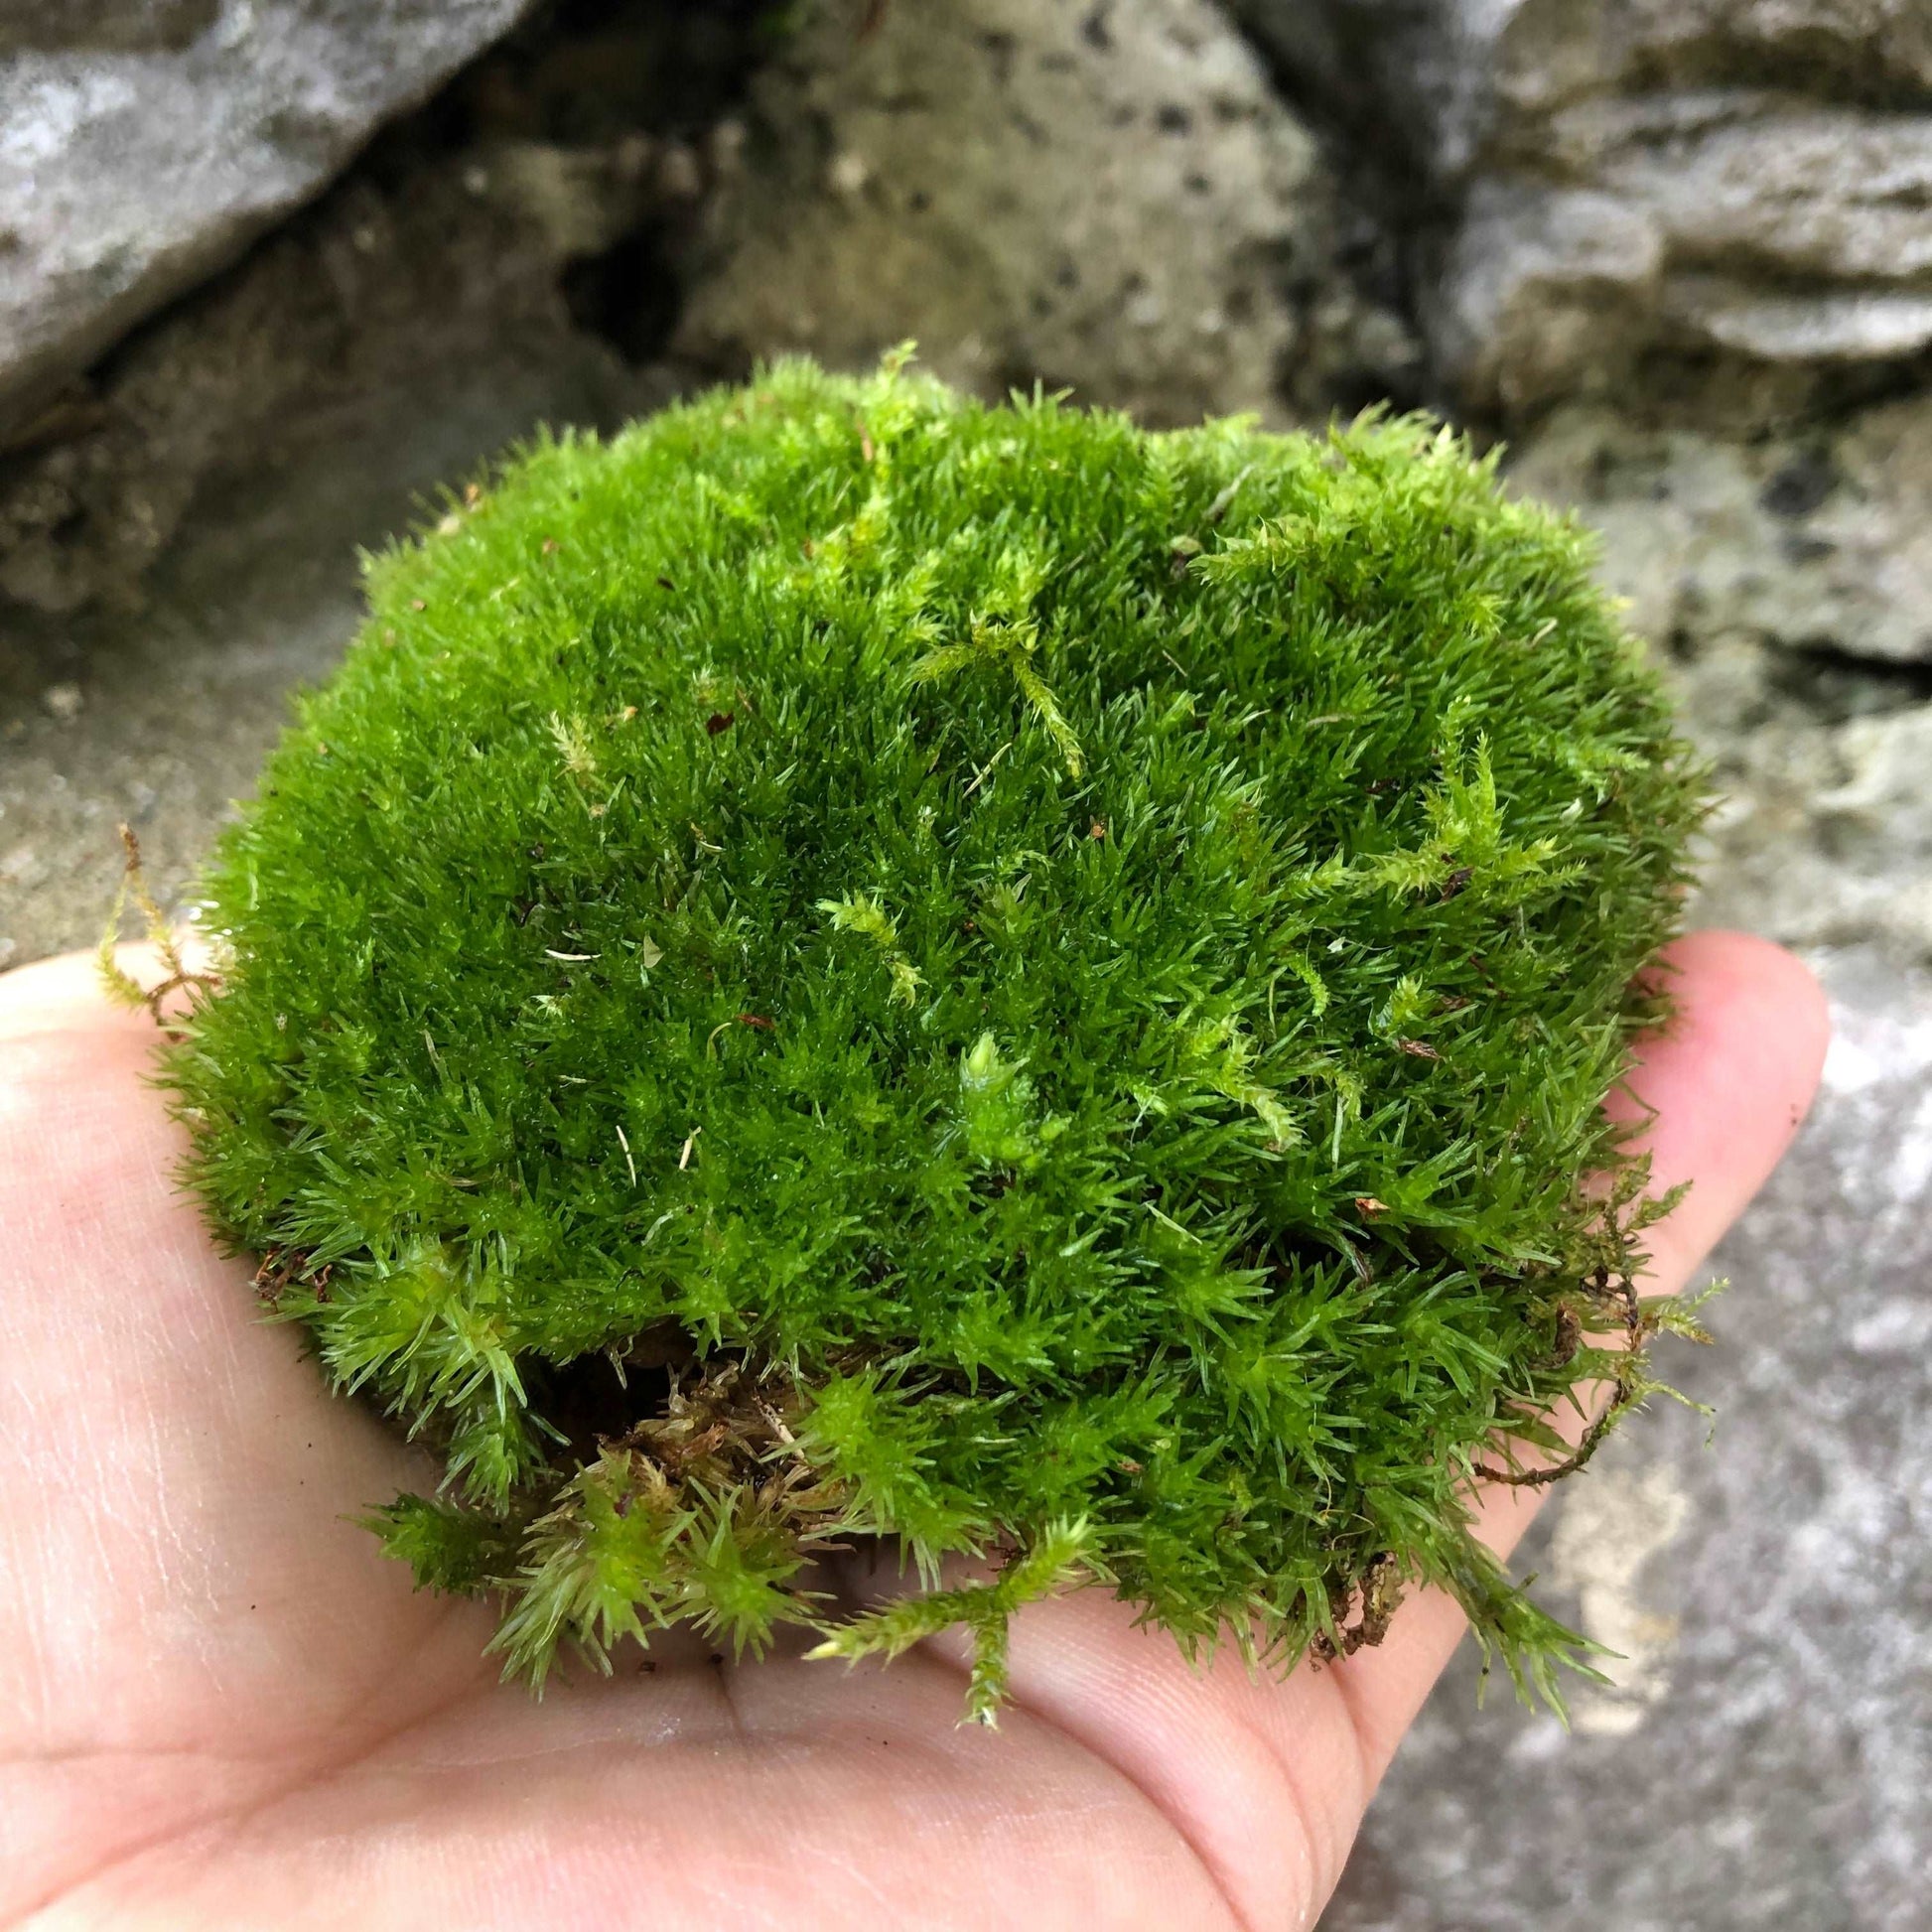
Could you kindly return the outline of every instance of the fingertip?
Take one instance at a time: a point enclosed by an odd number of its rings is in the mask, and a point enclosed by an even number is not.
[[[1675,1293],[1767,1177],[1801,1126],[1818,1084],[1831,1030],[1824,991],[1807,965],[1785,949],[1748,933],[1714,930],[1684,935],[1659,961],[1674,1011],[1669,1023],[1639,1045],[1636,1064],[1612,1111],[1649,1117],[1635,1144],[1650,1155],[1654,1190],[1692,1183],[1685,1201],[1657,1229],[1653,1242],[1652,1288]]]
[[[0,1042],[54,1033],[127,1026],[154,1032],[154,1018],[137,1006],[120,1005],[110,997],[97,952],[75,952],[43,959],[0,973]],[[113,951],[117,968],[139,986],[151,986],[168,975],[156,947],[147,941],[118,944]]]
[[[111,1010],[101,987],[98,964],[93,955],[74,953],[33,962],[0,974],[0,1039],[18,1038],[65,1029]]]
[[[1829,1003],[1823,987],[1809,964],[1785,947],[1751,932],[1716,928],[1688,932],[1663,950],[1658,963],[1674,988],[1682,987],[1680,1002],[1701,1010],[1720,1003],[1781,1025],[1783,1040],[1799,1066],[1806,1064],[1806,1048],[1813,1085],[1828,1043],[1830,1031]]]

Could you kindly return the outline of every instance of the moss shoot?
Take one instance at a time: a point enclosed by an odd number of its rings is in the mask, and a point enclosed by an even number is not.
[[[1266,435],[1235,421],[1165,435],[1038,396],[988,410],[893,358],[866,380],[788,362],[600,442],[544,441],[368,570],[369,621],[337,679],[305,703],[207,882],[221,970],[176,1025],[165,1073],[193,1135],[192,1178],[221,1234],[260,1259],[263,1300],[306,1329],[334,1386],[371,1398],[441,1455],[446,1482],[379,1507],[373,1525],[426,1586],[496,1596],[506,1665],[540,1683],[562,1643],[591,1655],[681,1621],[747,1650],[799,1623],[832,1655],[888,1654],[955,1621],[977,1638],[972,1710],[997,1708],[1008,1613],[1056,1587],[1098,1581],[1196,1653],[1222,1640],[1281,1664],[1375,1640],[1405,1587],[1448,1587],[1519,1682],[1543,1687],[1580,1641],[1525,1599],[1468,1532],[1472,1474],[1540,1481],[1570,1465],[1550,1414],[1574,1389],[1608,1380],[1620,1410],[1650,1389],[1641,1343],[1684,1311],[1637,1305],[1643,1169],[1601,1111],[1657,1002],[1632,982],[1674,928],[1703,783],[1572,522],[1501,494],[1489,466],[1429,421],[1369,418],[1325,438]],[[887,1538],[906,1567],[905,1595],[882,1611],[841,1608],[820,1558],[860,1537]]]

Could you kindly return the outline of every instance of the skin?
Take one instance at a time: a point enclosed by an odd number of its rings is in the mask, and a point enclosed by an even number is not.
[[[540,1705],[482,1659],[490,1610],[422,1594],[347,1517],[433,1475],[365,1413],[328,1396],[292,1331],[257,1320],[246,1264],[219,1256],[171,1178],[182,1138],[145,1080],[153,1028],[101,1000],[88,961],[68,958],[0,977],[0,1925],[43,1928],[582,1927],[995,1927],[1301,1928],[1317,1917],[1388,1759],[1462,1631],[1452,1603],[1425,1594],[1404,1605],[1385,1644],[1335,1667],[1256,1680],[1231,1658],[1198,1672],[1100,1591],[1078,1592],[1023,1612],[1013,1634],[1014,1703],[997,1733],[960,1725],[961,1657],[937,1641],[888,1667],[805,1664],[793,1652],[739,1666],[674,1642],[622,1657],[612,1681],[569,1670]],[[1632,1087],[1647,1109],[1658,1185],[1693,1178],[1691,1197],[1654,1235],[1653,1288],[1679,1290],[1771,1170],[1809,1104],[1826,1042],[1822,998],[1802,965],[1760,940],[1710,932],[1674,948],[1679,1018],[1647,1045]],[[1484,1536],[1507,1552],[1541,1495],[1515,1488],[1484,1500]]]

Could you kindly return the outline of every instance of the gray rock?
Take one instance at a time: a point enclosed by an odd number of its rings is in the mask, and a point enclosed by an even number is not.
[[[1932,1824],[1932,1307],[1924,1293],[1932,1241],[1932,980],[1902,973],[1869,947],[1816,956],[1834,1000],[1837,1033],[1819,1105],[1795,1152],[1711,1264],[1732,1287],[1712,1309],[1720,1345],[1669,1362],[1679,1386],[1718,1411],[1712,1447],[1702,1417],[1665,1406],[1610,1443],[1587,1474],[1559,1490],[1518,1566],[1544,1575],[1551,1604],[1626,1654],[1608,1693],[1578,1689],[1571,1733],[1495,1695],[1476,1709],[1473,1659],[1463,1656],[1439,1688],[1379,1795],[1322,1932],[1905,1932],[1924,1924],[1923,1866]]]
[[[1497,75],[1496,48],[1503,28],[1522,0],[1231,0],[1231,9],[1266,51],[1278,61],[1293,91],[1327,108],[1329,115],[1428,182],[1457,183],[1467,171],[1479,139],[1493,117]]]
[[[1242,408],[1279,416],[1287,406],[1320,408],[1328,390],[1384,381],[1414,360],[1413,341],[1393,313],[1364,301],[1334,269],[1339,197],[1311,137],[1271,91],[1256,58],[1208,0],[962,0],[940,9],[840,2],[820,8],[759,79],[741,148],[687,271],[692,290],[679,341],[684,351],[718,368],[796,348],[838,365],[864,364],[906,336],[940,374],[988,393],[1038,378],[1167,423]]]
[[[360,618],[356,554],[421,520],[439,488],[475,476],[500,448],[545,423],[610,426],[669,399],[676,377],[660,363],[632,367],[571,318],[558,273],[572,251],[604,241],[654,180],[687,172],[674,145],[602,151],[500,145],[458,151],[338,184],[316,208],[140,335],[70,434],[9,467],[0,504],[0,966],[94,941],[112,898],[117,819],[135,823],[163,900],[176,910],[232,797],[245,792],[286,715],[290,688],[326,677]]]
[[[1877,941],[1895,957],[1932,963],[1932,707],[1925,703],[1932,652],[1932,396],[1920,394],[1750,442],[1690,426],[1650,427],[1604,405],[1573,404],[1551,413],[1515,449],[1509,475],[1517,489],[1575,507],[1602,538],[1604,579],[1629,601],[1632,628],[1654,641],[1681,694],[1687,728],[1711,759],[1723,802],[1710,824],[1705,915],[1807,947]]]
[[[1932,344],[1932,16],[1912,0],[1242,0],[1243,15],[1289,68],[1399,145],[1424,194],[1420,306],[1440,374],[1467,408],[1515,417],[1569,397],[1621,390],[1648,353],[1722,353],[1768,365],[1827,371],[1907,360]]]
[[[356,422],[375,396],[410,419],[436,394],[483,394],[495,376],[519,393],[544,355],[555,358],[546,386],[559,399],[623,389],[612,349],[575,329],[558,281],[570,262],[606,251],[649,210],[665,211],[696,190],[689,150],[633,131],[605,146],[572,148],[499,138],[406,169],[387,187],[360,173],[231,272],[128,344],[89,392],[44,420],[40,442],[0,471],[0,603],[55,618],[103,602],[130,609],[198,494],[237,473],[293,464],[314,437],[324,466],[340,462],[322,426]],[[513,404],[502,418],[505,436],[526,426]],[[481,444],[464,451],[468,465],[488,453]]]
[[[111,0],[48,7],[42,0],[0,0],[0,432],[19,429],[57,389],[143,317],[224,264],[334,177],[382,121],[425,97],[452,70],[514,24],[532,0]]]
[[[220,0],[61,0],[53,8],[19,1],[0,12],[0,57],[22,51],[53,52],[77,48],[93,52],[180,51],[215,22],[220,10]]]
[[[1602,536],[1607,583],[1631,601],[1632,627],[1683,655],[1729,636],[1746,635],[1799,651],[1814,647],[1896,665],[1932,664],[1932,395],[1921,394],[1747,440],[1683,423],[1656,425],[1605,404],[1564,406],[1516,440],[1509,475],[1524,492],[1577,507]]]
[[[1712,756],[1724,799],[1709,833],[1714,856],[1702,903],[1705,916],[1734,925],[1749,925],[1799,946],[1877,942],[1892,958],[1932,962],[1932,707],[1917,703],[1839,723],[1821,723],[1787,700],[1766,699],[1764,670],[1740,642],[1692,664],[1686,677],[1689,727]],[[1737,727],[1733,707],[1741,696],[1747,724]]]
[[[1623,198],[1594,189],[1553,189],[1511,177],[1475,182],[1448,245],[1445,265],[1424,306],[1434,362],[1442,377],[1473,408],[1511,415],[1573,394],[1604,390],[1624,371],[1602,353],[1606,340],[1641,340],[1658,305],[1667,252],[1657,223]]]

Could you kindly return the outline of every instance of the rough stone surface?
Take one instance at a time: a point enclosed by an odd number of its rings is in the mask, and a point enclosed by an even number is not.
[[[1285,63],[1402,146],[1410,174],[1426,188],[1420,308],[1440,375],[1466,407],[1513,417],[1562,398],[1620,389],[1650,352],[1723,354],[1828,372],[1912,359],[1932,343],[1932,15],[1914,0],[1242,0],[1242,13]]]
[[[1723,801],[1709,831],[1712,850],[1704,903],[1711,920],[1759,929],[1793,945],[1846,945],[1871,939],[1899,962],[1932,961],[1932,712],[1924,703],[1884,703],[1887,694],[1855,677],[1845,680],[1845,695],[1865,714],[1840,718],[1818,708],[1831,686],[1793,698],[1785,668],[1747,639],[1732,639],[1684,668],[1687,724],[1713,759]]]
[[[1632,626],[1684,653],[1725,636],[1746,633],[1797,651],[1818,647],[1900,667],[1932,663],[1932,395],[1920,394],[1747,441],[1681,424],[1652,424],[1603,406],[1568,405],[1518,441],[1510,459],[1511,475],[1524,491],[1578,506],[1603,537],[1606,580],[1632,602]]]
[[[667,400],[679,378],[663,363],[627,364],[607,340],[577,325],[564,292],[572,262],[632,219],[640,196],[677,200],[694,166],[682,146],[642,136],[575,149],[500,137],[451,152],[406,153],[342,183],[320,206],[125,348],[68,433],[0,471],[0,965],[92,941],[111,896],[114,822],[125,817],[141,831],[163,898],[176,906],[230,798],[245,790],[285,715],[289,688],[327,675],[358,619],[356,552],[421,519],[440,487],[461,482],[541,423],[607,426]]]
[[[365,172],[261,249],[189,310],[152,324],[47,426],[41,440],[0,468],[0,598],[47,618],[75,612],[99,600],[131,607],[199,490],[251,464],[294,465],[332,411],[429,416],[453,389],[481,399],[507,367],[545,371],[541,384],[560,399],[581,397],[588,370],[618,366],[611,346],[576,329],[559,282],[569,262],[607,248],[694,165],[685,149],[639,136],[605,147],[569,148],[527,140],[491,140],[431,166],[405,166],[398,181]],[[524,425],[513,407],[500,420]]]
[[[1632,627],[1658,644],[1675,671],[1689,728],[1713,761],[1724,801],[1710,828],[1709,915],[1805,946],[1879,941],[1898,958],[1932,962],[1932,397],[1921,394],[1747,441],[1689,427],[1652,427],[1600,405],[1567,405],[1530,433],[1514,454],[1511,479],[1524,491],[1576,506],[1603,539],[1605,581],[1630,600]]]
[[[1611,1442],[1589,1473],[1555,1496],[1520,1564],[1546,1574],[1552,1603],[1635,1658],[1609,1692],[1579,1692],[1572,1733],[1496,1695],[1477,1711],[1472,1660],[1464,1656],[1440,1688],[1381,1791],[1322,1932],[1913,1932],[1924,1923],[1923,1869],[1932,1821],[1932,1412],[1924,1386],[1932,1324],[1932,984],[1862,948],[1815,956],[1833,996],[1838,1031],[1820,1104],[1796,1151],[1712,1264],[1732,1286],[1713,1310],[1720,1346],[1676,1357],[1679,1385],[1718,1410],[1711,1449],[1702,1417],[1666,1408]]]
[[[331,180],[383,120],[421,99],[457,67],[512,26],[532,0],[117,0],[50,7],[42,0],[0,0],[0,431],[13,428],[142,317],[236,256],[248,242]]]
[[[721,369],[786,349],[805,349],[836,365],[861,365],[908,335],[938,373],[986,393],[1041,378],[1166,423],[1216,411],[1320,408],[1337,392],[1362,400],[1403,377],[1415,355],[1409,332],[1336,270],[1348,219],[1311,136],[1271,91],[1259,62],[1209,0],[962,0],[940,9],[842,0],[819,8],[757,84],[737,175],[714,202],[702,244],[688,261],[691,295],[678,342],[687,353]]]

